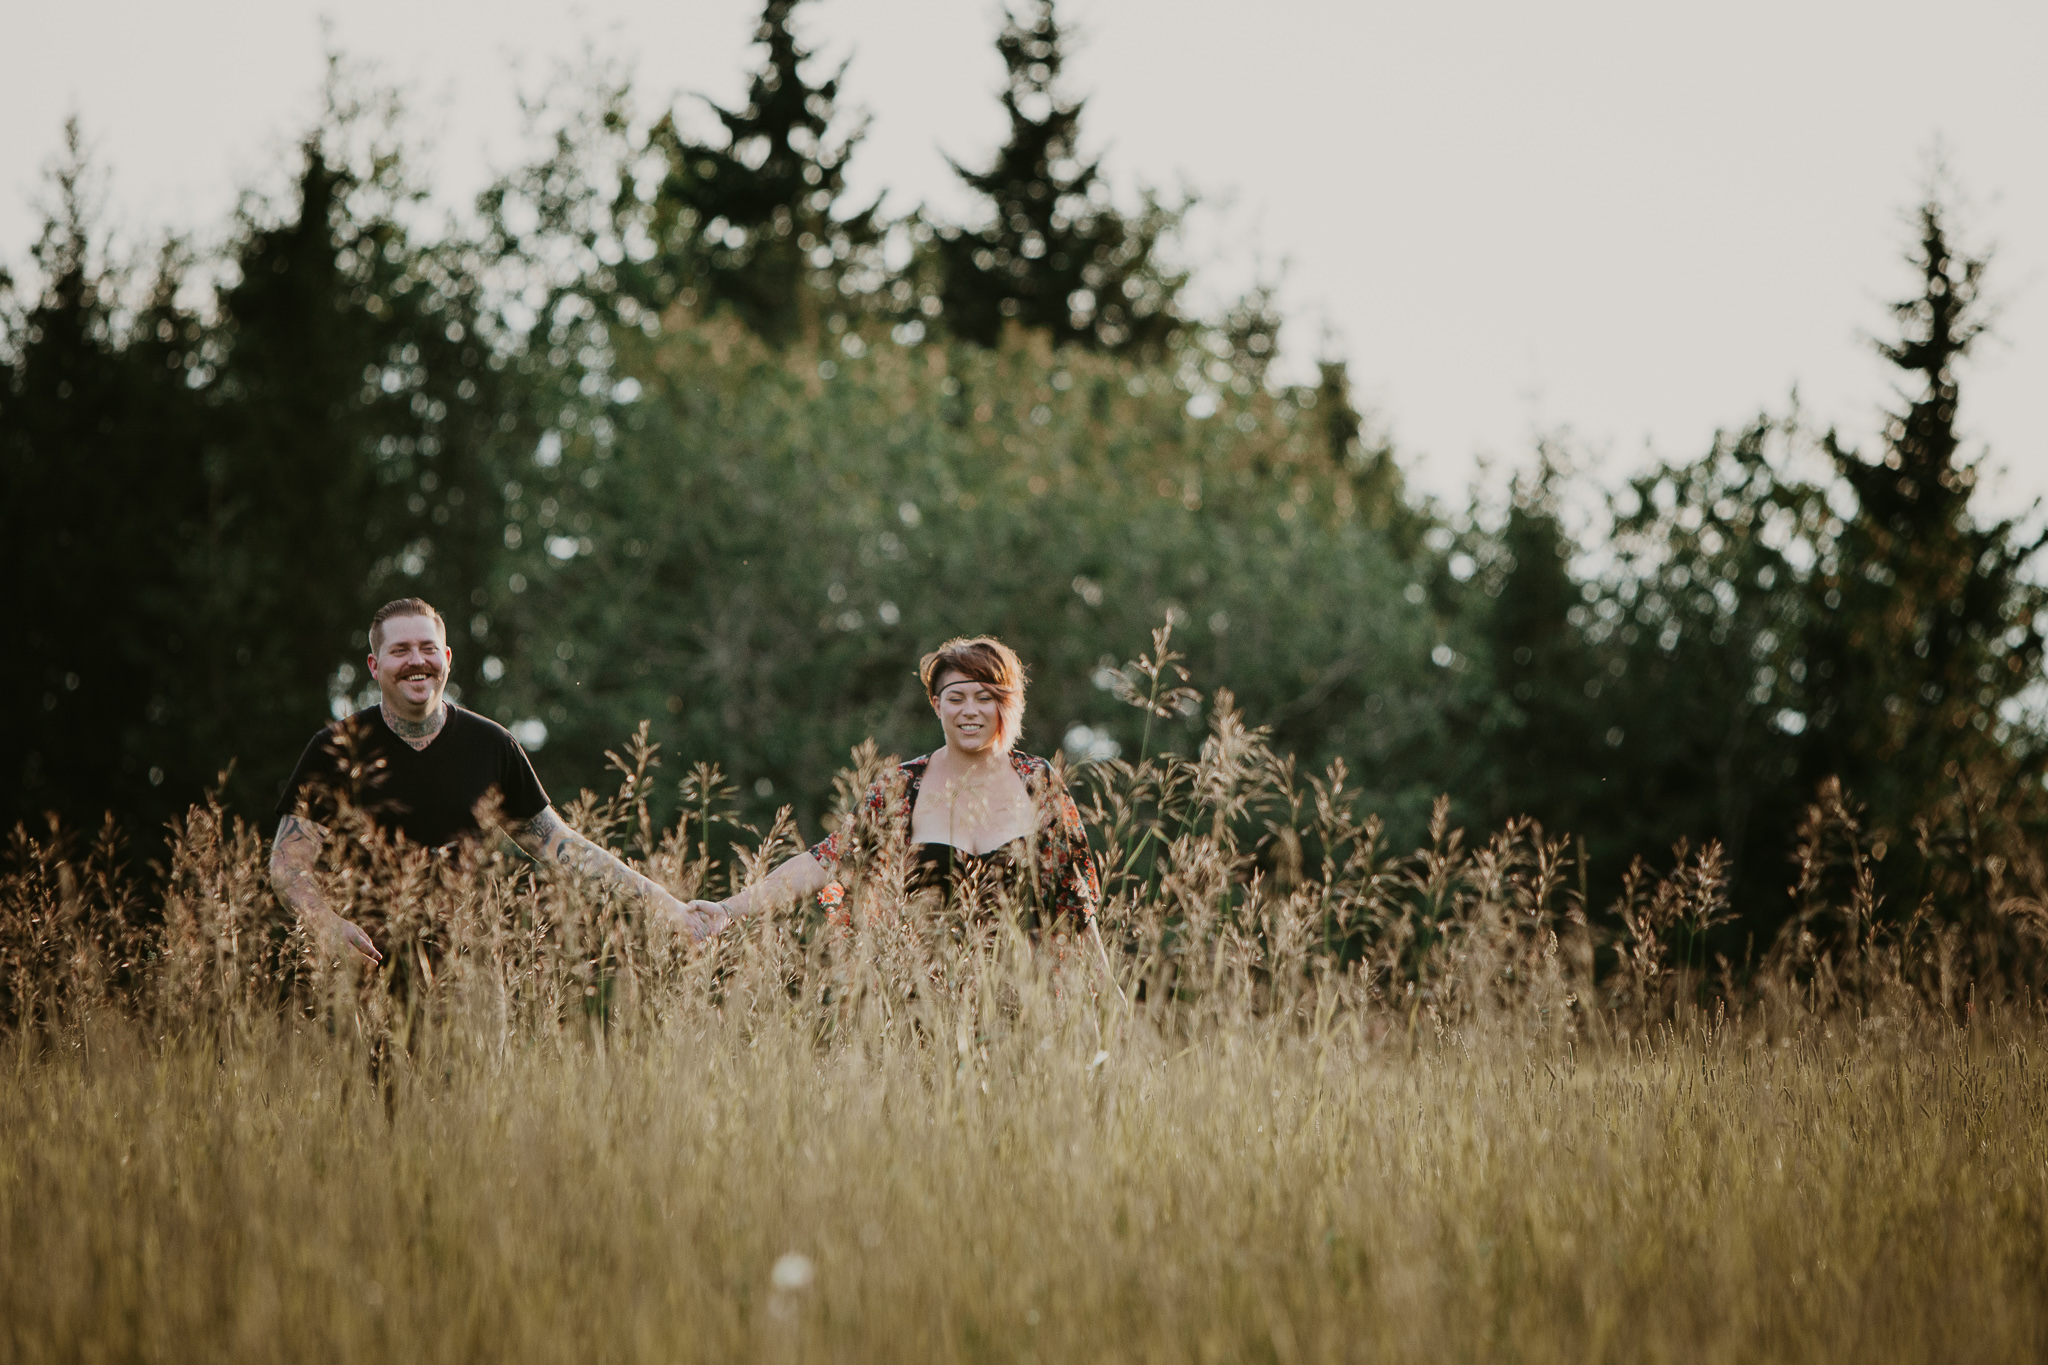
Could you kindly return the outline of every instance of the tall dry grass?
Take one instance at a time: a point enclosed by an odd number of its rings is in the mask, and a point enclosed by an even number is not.
[[[1793,929],[1752,965],[1711,962],[1699,944],[1727,913],[1718,850],[1684,851],[1662,875],[1640,869],[1612,913],[1590,913],[1574,845],[1521,823],[1476,842],[1438,818],[1428,848],[1396,855],[1353,803],[1341,768],[1304,779],[1220,698],[1204,749],[1076,774],[1105,881],[1114,984],[999,927],[962,936],[910,915],[887,880],[860,888],[848,932],[797,906],[691,951],[499,849],[442,862],[342,839],[325,872],[335,900],[385,946],[386,965],[368,979],[309,951],[266,890],[262,838],[214,806],[193,810],[151,892],[124,869],[118,836],[14,835],[1,888],[0,1348],[9,1359],[364,1359],[1663,1360],[2037,1360],[2048,1343],[2048,1151],[2027,901],[2002,870],[1976,924],[1889,921],[1867,899],[1867,841],[1839,792],[1815,803]],[[641,736],[613,756],[620,788],[569,813],[683,894],[751,880],[795,844],[792,829],[736,826],[715,769],[688,775],[682,821],[664,832],[646,817],[658,757]],[[879,760],[865,751],[841,783],[848,798]]]

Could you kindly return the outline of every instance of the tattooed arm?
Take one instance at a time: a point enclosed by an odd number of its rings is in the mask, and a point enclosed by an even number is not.
[[[619,887],[642,901],[671,924],[698,940],[710,929],[701,913],[689,910],[671,894],[646,877],[632,870],[613,854],[572,830],[550,806],[528,821],[512,825],[509,832],[517,844],[537,859]]]
[[[293,908],[308,929],[324,937],[339,939],[373,965],[382,961],[382,954],[361,928],[330,909],[313,876],[313,868],[329,834],[325,827],[313,821],[293,815],[281,819],[270,856],[270,880],[280,899]]]

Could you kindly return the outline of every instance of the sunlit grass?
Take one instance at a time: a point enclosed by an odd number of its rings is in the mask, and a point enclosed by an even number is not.
[[[1331,773],[1305,784],[1223,705],[1202,756],[1094,769],[1081,783],[1108,890],[1116,986],[997,932],[961,947],[872,886],[843,935],[802,911],[758,919],[694,953],[497,855],[442,869],[416,861],[330,868],[330,886],[388,945],[385,971],[367,983],[314,966],[264,889],[262,842],[213,810],[195,810],[152,903],[113,870],[117,852],[18,834],[0,890],[0,1353],[9,1359],[280,1360],[2035,1360],[2048,1345],[2048,1153],[2038,1020],[2017,980],[1958,1004],[1957,949],[1923,973],[1920,940],[1879,932],[1855,902],[1813,910],[1751,978],[1710,981],[1682,965],[1689,931],[1723,912],[1710,856],[1637,885],[1609,943],[1573,896],[1569,846],[1518,826],[1474,848],[1440,822],[1428,850],[1392,858]],[[621,794],[573,809],[682,891],[754,875],[789,839],[719,824],[716,775],[692,773],[685,822],[666,834],[640,822],[654,755],[629,745]]]
[[[406,1075],[388,1106],[356,1057],[315,1029],[277,1027],[222,1049],[113,1026],[39,1058],[19,1044],[0,1104],[0,1211],[8,1257],[0,1310],[10,1358],[278,1359],[281,1352],[335,1359],[1132,1359],[1943,1360],[2039,1358],[2048,1152],[2035,1034],[2003,1029],[1762,1042],[1693,1028],[1656,1044],[1577,1056],[1512,1042],[1298,1037],[1251,1024],[1175,1048],[1144,1026],[1102,1041],[1082,1011],[1051,1008],[969,1041],[910,1048],[876,1035],[821,1049],[802,1020],[696,1015],[613,1046],[557,1038]],[[779,1291],[770,1276],[789,1252],[816,1267],[809,1287]]]

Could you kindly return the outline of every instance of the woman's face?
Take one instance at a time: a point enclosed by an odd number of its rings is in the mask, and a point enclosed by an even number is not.
[[[996,743],[1000,704],[998,696],[984,684],[949,669],[940,675],[932,700],[949,745],[965,752],[978,752]]]

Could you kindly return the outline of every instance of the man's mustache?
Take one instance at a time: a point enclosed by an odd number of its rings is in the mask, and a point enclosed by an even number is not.
[[[396,673],[397,680],[402,681],[418,678],[435,679],[441,677],[440,670],[429,667],[416,667]]]

